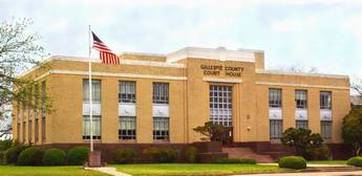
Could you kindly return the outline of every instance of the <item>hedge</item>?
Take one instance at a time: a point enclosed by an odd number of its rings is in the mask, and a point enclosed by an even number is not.
[[[358,167],[362,167],[362,157],[358,156],[350,158],[347,162],[347,165],[350,165]]]
[[[279,159],[279,163],[278,163],[280,168],[284,168],[297,169],[302,169],[306,168],[306,161],[303,157],[297,156],[287,156]]]
[[[5,151],[5,162],[8,164],[13,164],[17,163],[18,157],[21,152],[27,148],[27,146],[21,145],[20,144],[12,147],[11,147]]]
[[[192,163],[196,162],[197,158],[197,148],[193,146],[190,146],[186,148],[184,154],[185,156],[184,157],[187,162]]]
[[[177,159],[178,155],[178,151],[174,149],[170,148],[161,148],[152,147],[148,148],[147,147],[144,151],[143,149],[143,153],[145,157],[153,162],[162,163],[166,163],[173,162]]]
[[[114,162],[119,164],[128,163],[133,163],[135,161],[137,154],[135,150],[131,148],[127,148],[125,149],[119,149],[114,152]]]
[[[74,147],[69,150],[67,154],[67,163],[70,165],[82,165],[87,161],[88,157],[89,149],[88,147],[78,146],[79,147]]]
[[[18,157],[17,164],[20,165],[26,165],[33,166],[40,165],[42,164],[42,160],[44,153],[40,148],[33,147],[29,147],[21,152]]]
[[[45,165],[51,166],[60,165],[64,165],[65,161],[65,152],[62,150],[56,148],[52,148],[45,151],[42,161],[44,166]]]

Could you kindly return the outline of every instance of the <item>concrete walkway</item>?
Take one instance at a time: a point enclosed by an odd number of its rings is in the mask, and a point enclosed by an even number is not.
[[[110,167],[98,167],[92,168],[88,167],[84,169],[88,170],[92,170],[108,174],[114,176],[131,176],[131,175],[117,171],[116,168]]]
[[[307,164],[307,167],[313,167],[311,168],[316,167],[347,167],[347,165],[345,164]],[[278,163],[258,163],[258,165],[265,165],[274,166],[278,166]]]
[[[267,174],[256,174],[238,175],[233,175],[236,176],[360,176],[362,175],[362,171],[350,171],[346,172],[319,172],[301,173],[285,173]]]

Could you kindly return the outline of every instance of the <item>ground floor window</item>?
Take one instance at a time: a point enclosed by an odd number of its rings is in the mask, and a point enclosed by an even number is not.
[[[22,139],[23,143],[25,143],[26,137],[26,122],[23,122],[22,135]]]
[[[305,129],[308,129],[308,120],[296,120],[296,126],[297,130],[299,128]]]
[[[127,140],[131,140],[136,139],[136,117],[134,116],[122,116],[120,117],[119,118],[119,129],[118,133],[119,135],[119,139]]]
[[[321,121],[321,135],[324,140],[330,140],[332,137],[332,121]]]
[[[93,126],[92,131],[93,139],[101,139],[101,116],[92,116],[92,122]],[[83,139],[90,139],[91,128],[90,123],[90,119],[89,115],[84,115],[83,118]]]
[[[21,126],[20,123],[17,123],[17,141],[20,142],[20,130]]]
[[[39,120],[37,119],[35,119],[34,127],[35,129],[35,139],[34,137],[35,143],[37,143],[39,139],[38,140],[39,136]]]
[[[42,117],[41,133],[42,137],[41,135],[42,139],[42,143],[45,143],[46,141],[46,118],[44,117]]]
[[[278,120],[273,119],[271,120],[270,121],[270,139],[273,140],[277,140],[281,139],[283,131],[283,121],[278,119]]]
[[[32,122],[31,119],[28,123],[28,141],[30,145],[32,142]]]
[[[169,140],[169,118],[167,117],[153,117],[153,139],[156,140]]]

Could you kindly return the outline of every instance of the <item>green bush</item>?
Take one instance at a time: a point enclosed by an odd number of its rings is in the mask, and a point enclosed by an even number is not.
[[[53,148],[46,150],[43,157],[42,161],[43,165],[53,166],[54,165],[63,165],[65,162],[65,152],[62,150],[56,148]]]
[[[5,163],[5,152],[4,151],[0,151],[0,165],[6,164]]]
[[[44,153],[40,148],[33,147],[29,147],[21,152],[18,157],[17,164],[20,165],[26,165],[33,166],[40,165],[42,164],[42,160]]]
[[[226,164],[234,164],[232,163],[237,164],[256,164],[256,163],[255,159],[244,158],[236,159],[224,158],[220,158],[215,160],[211,163]]]
[[[197,148],[193,146],[190,146],[186,148],[185,151],[185,156],[184,156],[187,162],[192,163],[196,162],[197,156]]]
[[[117,163],[133,163],[135,160],[135,158],[137,155],[136,151],[134,149],[128,148],[130,149],[121,149],[117,150],[114,154],[114,161]]]
[[[79,147],[74,147],[69,150],[67,156],[67,163],[70,165],[81,165],[85,163],[87,161],[88,157],[89,149],[88,147],[78,146]]]
[[[175,149],[167,148],[161,148],[151,147],[144,150],[143,153],[147,159],[151,160],[152,162],[163,163],[173,162],[177,159],[178,153]]]
[[[280,168],[284,168],[297,169],[302,169],[306,168],[306,161],[303,157],[297,156],[288,156],[280,158],[278,163]]]
[[[351,158],[347,161],[347,165],[350,165],[358,167],[362,167],[362,157],[358,156],[357,157],[353,157]]]
[[[15,164],[17,162],[19,154],[28,147],[20,144],[12,147],[11,147],[5,151],[5,162],[8,164]]]
[[[3,140],[1,141],[0,142],[0,151],[5,151],[11,147],[12,145],[12,140]]]
[[[323,145],[323,146],[315,148],[307,148],[306,151],[306,155],[305,159],[310,160],[327,160],[331,159],[331,156],[329,148],[325,145]]]

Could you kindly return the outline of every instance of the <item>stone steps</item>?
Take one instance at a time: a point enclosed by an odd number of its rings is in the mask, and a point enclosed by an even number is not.
[[[255,159],[257,163],[267,163],[274,162],[274,160],[270,155],[262,154],[257,154],[252,150],[250,148],[244,147],[223,147],[222,151],[226,153],[228,153],[228,157],[232,159],[245,158]]]

